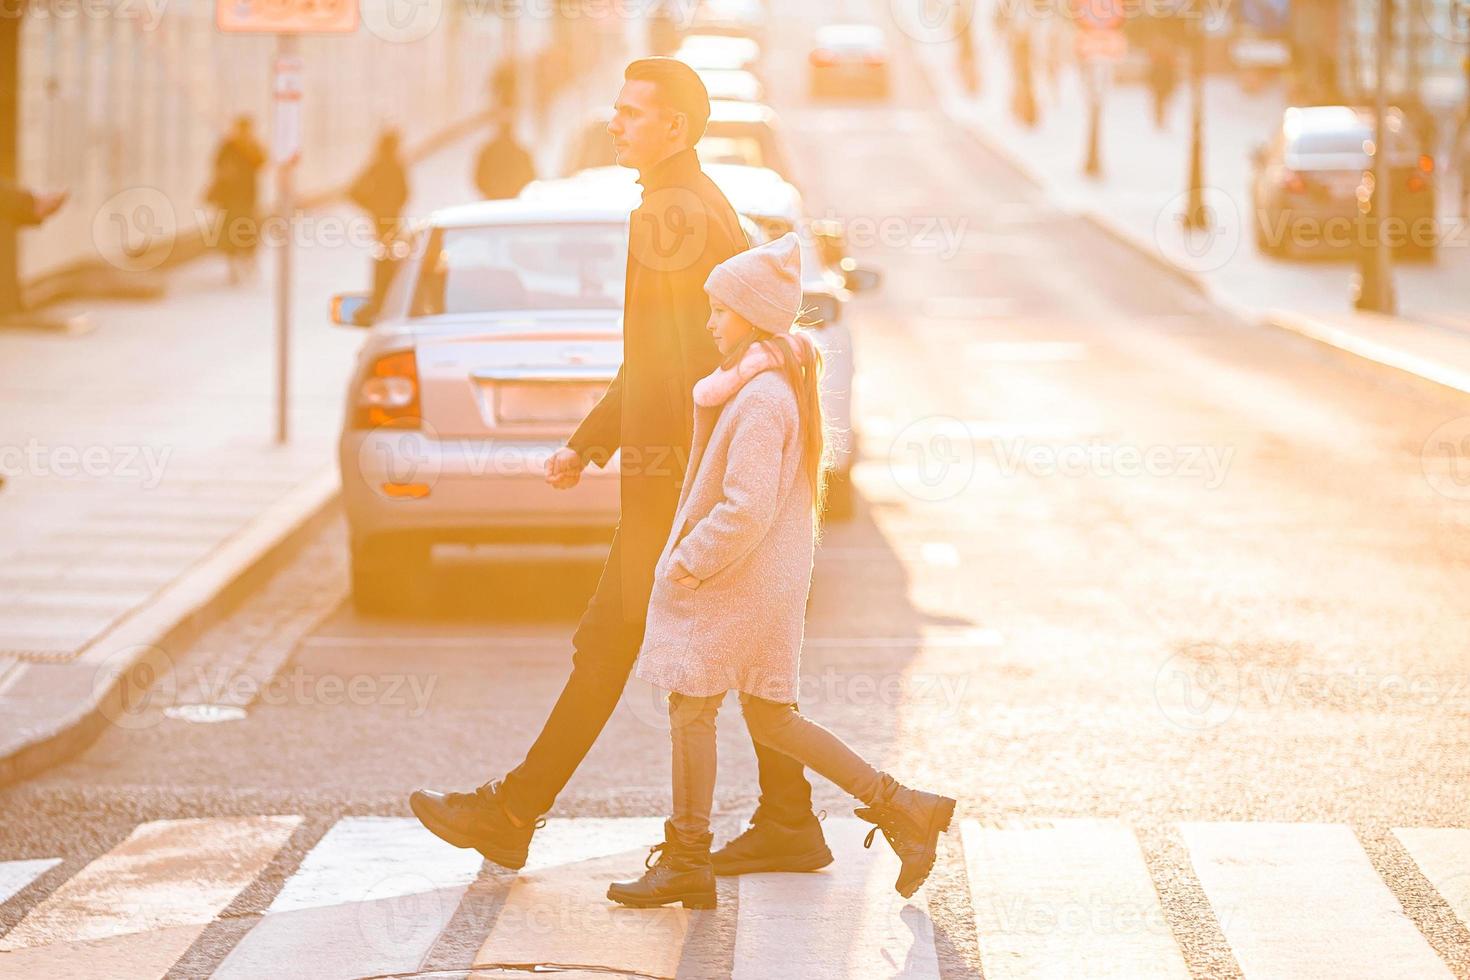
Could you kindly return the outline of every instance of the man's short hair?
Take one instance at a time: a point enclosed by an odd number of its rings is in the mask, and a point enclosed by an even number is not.
[[[648,81],[654,83],[660,98],[670,108],[685,115],[688,123],[689,145],[693,146],[705,133],[710,113],[710,104],[707,88],[695,70],[684,62],[668,57],[648,57],[633,61],[626,68],[624,78],[629,81]]]

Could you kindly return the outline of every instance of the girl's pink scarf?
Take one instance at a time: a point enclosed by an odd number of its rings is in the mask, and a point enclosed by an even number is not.
[[[761,372],[779,367],[779,360],[763,344],[752,344],[743,354],[740,361],[731,369],[721,367],[694,384],[693,395],[695,404],[702,407],[715,407],[723,404],[744,386],[746,382]],[[814,343],[805,331],[793,331],[789,335],[797,344],[810,346]]]

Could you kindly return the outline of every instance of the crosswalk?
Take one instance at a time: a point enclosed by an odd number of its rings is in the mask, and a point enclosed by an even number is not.
[[[778,977],[938,980],[941,948],[960,945],[930,918],[934,882],[907,901],[892,891],[898,860],[885,848],[863,849],[866,824],[852,818],[828,820],[825,829],[837,861],[821,874],[745,876],[732,884],[717,912],[623,909],[605,901],[606,882],[636,873],[647,846],[661,837],[661,818],[554,818],[536,835],[528,867],[515,876],[483,868],[478,853],[446,847],[406,817],[345,816],[316,838],[261,912],[231,908],[304,827],[298,815],[156,820],[139,825],[117,846],[51,882],[61,858],[41,855],[0,862],[0,903],[31,902],[0,940],[0,980],[106,976],[123,980],[164,977],[206,937],[229,952],[209,958],[215,978],[306,977],[322,980],[413,974],[456,960],[458,972],[543,966],[662,978],[707,974],[710,961],[738,980]],[[1186,980],[1192,973],[1138,834],[1124,821],[1074,818],[996,825],[963,819],[959,827],[960,874],[946,878],[972,918],[953,915],[954,895],[934,899],[946,928],[966,921],[988,980],[1107,978]],[[1420,931],[1351,828],[1337,823],[1186,822],[1176,825],[1195,880],[1241,974],[1248,978],[1451,980],[1456,974]],[[1470,828],[1405,827],[1392,832],[1403,853],[1462,926],[1470,927]],[[703,943],[724,951],[692,967],[691,949]]]

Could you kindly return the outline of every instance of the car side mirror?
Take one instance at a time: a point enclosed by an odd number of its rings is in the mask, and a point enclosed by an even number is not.
[[[858,264],[854,259],[847,257],[841,261],[840,268],[844,277],[844,283],[847,289],[854,293],[874,290],[880,287],[882,283],[882,274],[878,270]]]
[[[331,319],[334,324],[339,326],[368,327],[372,325],[372,320],[367,309],[370,297],[366,294],[349,294],[335,294],[331,301]]]

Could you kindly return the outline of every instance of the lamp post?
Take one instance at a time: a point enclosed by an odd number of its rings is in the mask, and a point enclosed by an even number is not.
[[[1204,187],[1203,134],[1204,92],[1206,39],[1203,20],[1196,22],[1192,38],[1191,77],[1191,138],[1187,202],[1180,221],[1188,230],[1204,230],[1209,228],[1211,219],[1203,198]]]
[[[1366,240],[1360,243],[1362,259],[1357,304],[1358,308],[1391,315],[1396,311],[1391,252],[1383,229],[1391,207],[1387,79],[1392,33],[1392,0],[1379,0],[1375,70],[1375,121],[1371,167],[1371,196],[1367,202]]]

